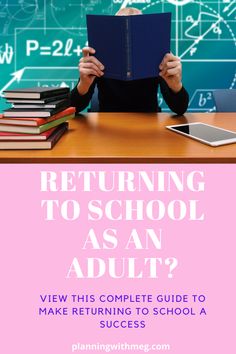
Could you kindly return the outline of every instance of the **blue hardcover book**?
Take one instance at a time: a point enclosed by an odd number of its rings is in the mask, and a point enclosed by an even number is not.
[[[159,76],[159,66],[165,54],[170,52],[171,18],[171,13],[161,13],[159,14],[138,15],[130,16],[117,16],[95,15],[87,15],[88,44],[92,47],[96,50],[95,57],[105,65],[104,77],[122,80],[133,80]]]

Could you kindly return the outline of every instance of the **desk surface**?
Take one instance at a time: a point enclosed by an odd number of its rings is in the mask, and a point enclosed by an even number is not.
[[[51,150],[0,151],[0,162],[3,163],[236,163],[236,144],[227,145],[218,147],[211,147],[170,131],[165,128],[166,125],[177,124],[200,121],[230,130],[236,131],[236,113],[205,113],[187,114],[182,117],[178,117],[165,113],[152,114],[148,113],[90,113],[83,116],[77,117],[70,122],[70,129]]]

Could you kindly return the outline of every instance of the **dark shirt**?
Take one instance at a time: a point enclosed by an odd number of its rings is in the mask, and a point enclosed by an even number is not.
[[[165,81],[160,77],[156,78],[152,78],[130,81],[123,81],[105,78],[99,78],[94,81],[89,90],[85,95],[81,95],[78,93],[77,86],[70,92],[71,105],[76,107],[77,112],[84,110],[88,105],[91,99],[96,85],[98,89],[99,111],[104,112],[157,112],[162,111],[158,105],[157,94],[158,87],[159,85],[163,97],[170,109],[177,114],[181,115],[187,110],[189,99],[188,93],[183,87],[178,93],[174,93],[168,86]]]

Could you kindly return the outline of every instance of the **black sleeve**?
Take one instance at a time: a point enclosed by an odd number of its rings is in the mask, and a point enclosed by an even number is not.
[[[183,86],[182,86],[181,90],[177,93],[173,92],[169,87],[163,78],[159,77],[160,81],[160,86],[161,92],[165,101],[171,110],[175,113],[179,115],[180,115],[184,114],[187,110],[189,101],[189,96],[187,92]]]
[[[83,110],[88,106],[91,99],[93,95],[94,89],[96,84],[95,80],[94,82],[90,87],[88,92],[84,95],[80,95],[77,89],[78,82],[76,85],[71,91],[70,94],[70,105],[76,108],[76,113],[78,113]]]

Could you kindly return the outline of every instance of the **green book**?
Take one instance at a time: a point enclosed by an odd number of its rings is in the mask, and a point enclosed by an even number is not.
[[[67,121],[74,118],[74,114],[70,114],[70,115],[65,116],[56,120],[54,120],[45,124],[38,126],[24,126],[14,125],[0,124],[0,131],[5,132],[23,133],[30,134],[39,134],[46,131]]]

